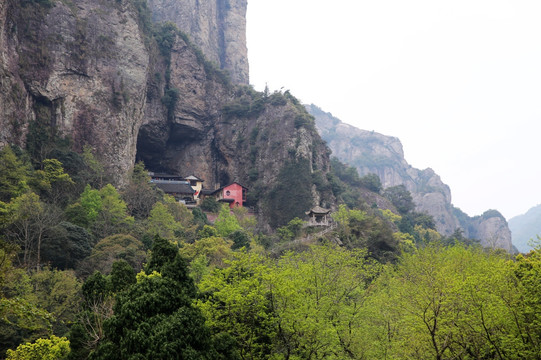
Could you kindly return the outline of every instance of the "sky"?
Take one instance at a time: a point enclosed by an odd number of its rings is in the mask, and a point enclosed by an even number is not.
[[[479,215],[489,209],[497,209],[508,219],[521,214],[541,202],[541,23],[541,1],[519,0],[369,0],[248,0],[247,37],[251,84],[261,92],[267,85],[271,91],[288,90],[303,103],[316,105],[343,121],[359,128],[397,137],[401,140],[407,162],[418,169],[432,168],[451,189],[453,204],[471,216]]]

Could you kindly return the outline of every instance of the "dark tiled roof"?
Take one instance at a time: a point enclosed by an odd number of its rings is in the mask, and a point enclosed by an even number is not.
[[[332,210],[328,209],[325,209],[318,206],[317,205],[309,211],[305,213],[308,215],[311,213],[318,214],[327,214]]]
[[[156,178],[174,180],[172,179],[178,180],[182,179],[182,176],[173,174],[161,173],[150,173],[148,174],[152,177],[150,178]]]
[[[215,193],[217,191],[221,189],[216,190],[208,189],[202,189],[201,192],[201,194],[206,195],[211,195]]]
[[[176,183],[170,182],[172,183],[163,182],[165,183],[155,183],[156,187],[157,187],[162,190],[166,193],[189,194],[194,194],[195,192],[192,187],[188,184],[182,183]]]
[[[191,175],[184,178],[184,179],[188,180],[192,180],[204,182],[205,181],[201,179],[194,175]]]

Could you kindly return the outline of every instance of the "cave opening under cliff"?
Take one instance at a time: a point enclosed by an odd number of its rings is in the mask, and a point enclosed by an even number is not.
[[[136,149],[136,162],[142,161],[149,171],[176,174],[179,172],[179,158],[182,158],[186,152],[189,152],[190,148],[198,143],[202,140],[203,136],[201,129],[181,124],[177,124],[166,126],[161,126],[154,124],[148,124],[141,127],[138,134]]]

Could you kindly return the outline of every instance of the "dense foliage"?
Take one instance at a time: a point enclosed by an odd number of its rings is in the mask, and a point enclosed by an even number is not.
[[[457,231],[447,239],[436,232],[432,217],[415,212],[410,193],[402,186],[383,189],[376,175],[360,177],[350,168],[335,161],[328,180],[341,205],[331,215],[333,226],[314,228],[302,220],[312,204],[310,192],[296,191],[290,202],[291,189],[307,189],[299,184],[315,182],[308,163],[303,159],[287,162],[279,175],[280,181],[264,200],[270,222],[277,230],[262,232],[255,218],[241,208],[233,210],[209,200],[205,206],[218,216],[211,224],[202,209],[190,210],[151,186],[144,166],[137,163],[125,186],[119,189],[107,183],[107,176],[89,148],[80,154],[62,150],[67,166],[57,158],[32,158],[27,151],[7,146],[0,150],[0,338],[1,356],[10,358],[91,359],[348,359],[538,359],[540,351],[541,297],[538,284],[541,268],[541,250],[513,258],[502,252],[484,250]],[[386,207],[380,208],[364,200],[367,193]]]

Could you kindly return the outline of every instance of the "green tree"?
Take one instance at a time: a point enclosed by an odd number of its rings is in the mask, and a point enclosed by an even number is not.
[[[198,207],[197,207],[193,209],[192,212],[194,218],[194,222],[201,227],[205,225],[208,225],[209,223],[208,219],[205,213]]]
[[[14,197],[21,195],[28,190],[27,180],[28,167],[21,162],[13,152],[10,146],[6,144],[0,151],[0,201],[9,202]]]
[[[236,217],[231,213],[230,208],[226,205],[222,205],[221,209],[217,218],[214,224],[219,236],[227,237],[232,233],[241,229]]]
[[[30,277],[23,269],[17,268],[13,265],[17,255],[18,249],[16,246],[0,240],[0,350],[0,357],[4,357],[6,349],[15,347],[23,341],[27,341],[46,334],[51,326],[52,318],[51,314],[38,306],[38,300],[33,290]]]
[[[494,254],[484,252],[479,248],[466,248],[462,246],[444,247],[438,244],[430,244],[412,254],[405,253],[396,268],[389,267],[387,273],[379,279],[373,299],[377,306],[372,313],[372,321],[380,325],[369,332],[379,338],[373,350],[372,357],[381,359],[384,355],[388,358],[437,359],[459,358],[470,359],[510,359],[529,358],[520,356],[519,348],[511,340],[516,318],[513,314],[513,305],[516,293],[506,259]]]
[[[117,233],[121,233],[131,228],[134,222],[134,218],[129,216],[126,204],[121,198],[117,190],[110,184],[108,184],[98,191],[87,185],[85,189],[76,203],[68,207],[66,214],[72,223],[91,229],[93,233],[96,237],[101,238]]]
[[[165,359],[177,358],[186,359],[213,359],[220,358],[214,347],[210,332],[200,311],[191,304],[195,295],[193,283],[188,273],[186,264],[174,246],[165,240],[156,238],[152,248],[152,257],[146,270],[148,275],[138,276],[138,282],[117,296],[113,316],[107,320],[105,341],[101,342],[91,359],[113,359],[142,358]]]
[[[80,172],[81,179],[83,184],[88,184],[92,187],[97,188],[102,188],[106,183],[107,178],[105,172],[103,165],[99,161],[96,157],[95,153],[91,147],[86,144],[83,148],[82,158],[85,166],[84,170]]]
[[[366,251],[357,250],[351,251],[325,246],[315,246],[300,254],[287,253],[276,263],[252,253],[235,253],[235,258],[227,267],[215,270],[203,278],[199,285],[204,296],[198,303],[214,333],[231,333],[239,344],[242,358],[297,359],[331,359],[364,358],[369,345],[365,330],[366,317],[362,307],[368,296],[367,287],[378,272],[379,266],[367,257]]]
[[[43,169],[37,170],[30,179],[30,183],[37,193],[38,193],[49,201],[56,204],[63,205],[67,202],[67,195],[71,192],[71,188],[75,185],[69,174],[65,173],[61,162],[56,159],[45,159],[42,163]]]
[[[197,305],[201,310],[214,334],[232,334],[239,345],[241,359],[266,359],[272,353],[274,340],[276,335],[276,319],[271,309],[270,293],[266,278],[272,270],[270,263],[260,256],[255,254],[236,253],[233,259],[226,268],[217,269],[203,278],[199,285],[203,297],[197,301]]]
[[[290,241],[300,236],[304,222],[300,218],[296,217],[288,222],[288,224],[277,229],[277,233],[280,238],[280,240],[285,242]]]
[[[64,271],[46,268],[39,271],[31,273],[30,278],[33,293],[36,298],[36,305],[45,310],[52,315],[52,329],[53,333],[58,335],[66,333],[73,322],[75,322],[78,308],[82,300],[81,291],[81,284],[75,275],[73,271]]]
[[[84,228],[71,223],[63,221],[53,228],[48,239],[43,243],[42,250],[42,256],[43,262],[52,264],[51,266],[61,269],[75,269],[81,261],[90,255],[94,241],[92,235]]]
[[[541,325],[541,287],[539,280],[541,273],[541,257],[539,245],[527,255],[518,255],[515,262],[511,266],[513,272],[516,277],[520,296],[514,308],[514,314],[517,319],[517,330],[516,335],[520,342],[522,349],[519,353],[526,359],[538,359],[541,353],[541,334],[539,330]]]
[[[201,205],[201,209],[212,213],[217,213],[219,212],[221,208],[220,204],[215,198],[211,197],[207,197],[202,201]]]
[[[383,196],[386,197],[393,204],[401,215],[406,214],[414,210],[415,206],[412,199],[411,194],[404,185],[399,185],[384,189]]]
[[[105,274],[110,274],[114,262],[118,260],[124,260],[129,263],[133,269],[140,270],[146,258],[146,254],[142,242],[130,235],[124,234],[117,234],[105,238],[99,241],[92,250],[91,255],[85,260],[85,264],[81,266],[80,271],[88,274],[97,270]]]
[[[8,223],[5,231],[7,239],[20,246],[23,252],[22,257],[23,265],[27,267],[34,267],[38,268],[41,263],[41,251],[43,243],[47,237],[47,233],[51,231],[58,223],[61,216],[55,207],[41,202],[39,196],[31,191],[11,200],[7,207],[7,219]]]
[[[65,337],[58,337],[52,334],[49,339],[39,339],[32,343],[28,343],[19,345],[16,350],[8,350],[6,360],[59,360],[66,359],[70,351],[69,342]]]
[[[84,190],[80,196],[78,202],[68,207],[66,211],[70,221],[77,225],[88,228],[97,218],[100,211],[102,210],[103,204],[100,194],[98,190],[92,189],[90,185],[86,185]]]
[[[284,353],[296,358],[327,359],[364,358],[368,345],[365,340],[363,310],[362,306],[367,296],[366,291],[368,285],[378,272],[378,264],[368,259],[366,251],[362,250],[347,251],[330,247],[320,247],[314,246],[309,251],[299,254],[288,254],[279,261],[276,275],[271,279],[272,289],[270,296],[273,311],[279,320],[277,337],[280,341]]]
[[[176,232],[180,231],[182,228],[181,224],[175,220],[174,216],[171,213],[166,205],[160,202],[154,203],[154,205],[147,220],[146,231],[149,234],[153,236],[156,235],[170,240],[174,240]]]
[[[382,186],[381,181],[378,175],[370,173],[360,178],[359,182],[360,186],[365,188],[376,193],[378,193],[382,190]]]
[[[233,242],[233,243],[231,247],[232,250],[237,250],[243,248],[247,250],[251,249],[250,248],[250,237],[246,232],[239,230],[237,230],[229,235],[229,237]]]
[[[84,301],[79,314],[79,320],[70,328],[69,338],[72,345],[72,352],[69,358],[74,360],[79,359],[86,359],[96,348],[103,340],[105,336],[105,331],[104,324],[113,314],[114,295],[111,283],[110,278],[104,276],[98,271],[87,278],[82,287],[82,292]]]
[[[127,261],[123,260],[118,260],[113,263],[112,270],[110,275],[110,279],[112,288],[114,292],[120,292],[124,290],[130,286],[136,283],[136,274],[134,269]]]
[[[153,206],[159,199],[159,193],[150,182],[150,177],[142,162],[139,162],[135,164],[127,185],[122,191],[122,197],[125,201],[130,215],[137,219],[143,219],[148,217]]]
[[[217,236],[210,236],[198,240],[191,244],[185,244],[181,249],[181,253],[190,261],[202,256],[206,258],[208,262],[207,265],[211,267],[211,268],[224,266],[224,261],[228,259],[232,256],[232,251],[233,241]]]
[[[122,200],[119,193],[112,185],[108,184],[100,190],[100,194],[102,205],[93,224],[93,232],[99,237],[103,237],[122,232],[130,228],[134,222],[134,218],[128,215],[126,203]]]

